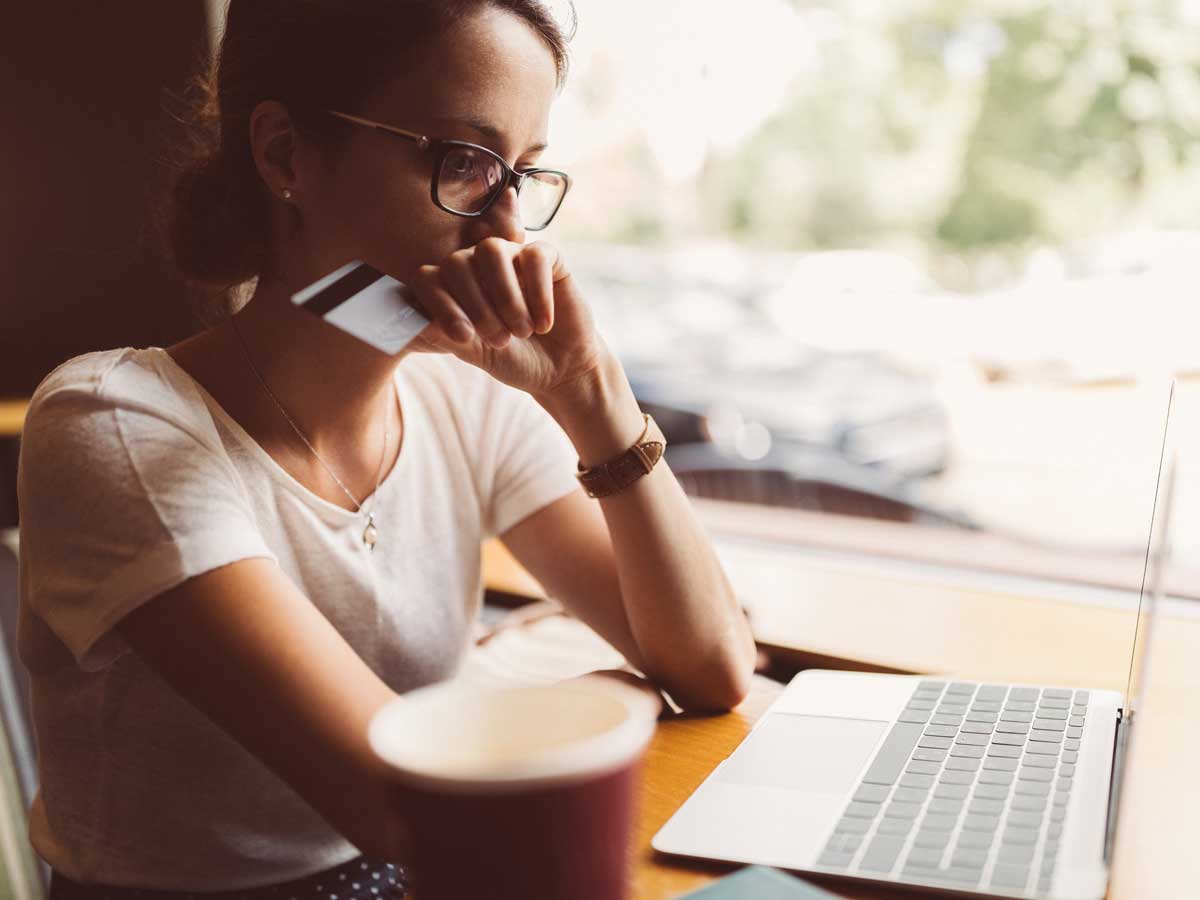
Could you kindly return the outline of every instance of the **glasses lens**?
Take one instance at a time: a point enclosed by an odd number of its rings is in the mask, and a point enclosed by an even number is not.
[[[480,212],[504,185],[504,170],[501,162],[486,152],[468,147],[451,146],[444,155],[437,182],[438,200],[444,206],[456,212],[471,214]]]
[[[567,188],[567,180],[556,172],[537,172],[527,176],[521,187],[519,198],[519,208],[523,224],[527,229],[536,230],[546,226],[557,211]]]

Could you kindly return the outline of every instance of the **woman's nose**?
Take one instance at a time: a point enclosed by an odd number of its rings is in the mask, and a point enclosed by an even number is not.
[[[516,187],[510,184],[499,196],[481,219],[487,228],[488,236],[497,236],[516,243],[524,243],[525,231],[520,213]]]

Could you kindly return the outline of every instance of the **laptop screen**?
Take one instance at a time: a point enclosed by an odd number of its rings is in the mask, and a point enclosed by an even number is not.
[[[1174,491],[1178,453],[1168,447],[1169,426],[1176,384],[1172,382],[1169,397],[1150,526],[1128,675],[1123,707],[1125,720],[1131,720],[1137,709],[1143,690],[1151,631],[1164,586],[1169,550],[1170,515]]]

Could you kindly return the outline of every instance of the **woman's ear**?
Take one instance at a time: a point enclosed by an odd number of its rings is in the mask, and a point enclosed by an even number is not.
[[[288,200],[298,190],[295,157],[297,149],[296,131],[287,108],[277,101],[267,100],[260,102],[251,113],[249,125],[249,138],[256,169],[271,194],[278,198]]]

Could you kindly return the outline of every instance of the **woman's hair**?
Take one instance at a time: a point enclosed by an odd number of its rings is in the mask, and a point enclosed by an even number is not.
[[[284,103],[298,128],[314,138],[334,144],[348,132],[348,125],[319,111],[329,108],[355,110],[372,92],[402,70],[406,50],[433,39],[463,17],[487,8],[505,10],[520,17],[541,36],[552,52],[561,86],[567,71],[567,44],[574,29],[574,8],[568,3],[569,23],[561,23],[540,0],[230,0],[218,51],[208,56],[182,99],[181,134],[168,140],[163,182],[154,194],[153,225],[165,256],[197,295],[202,320],[232,312],[238,290],[260,274],[268,239],[266,196],[250,151],[249,116],[258,103],[269,98]]]

